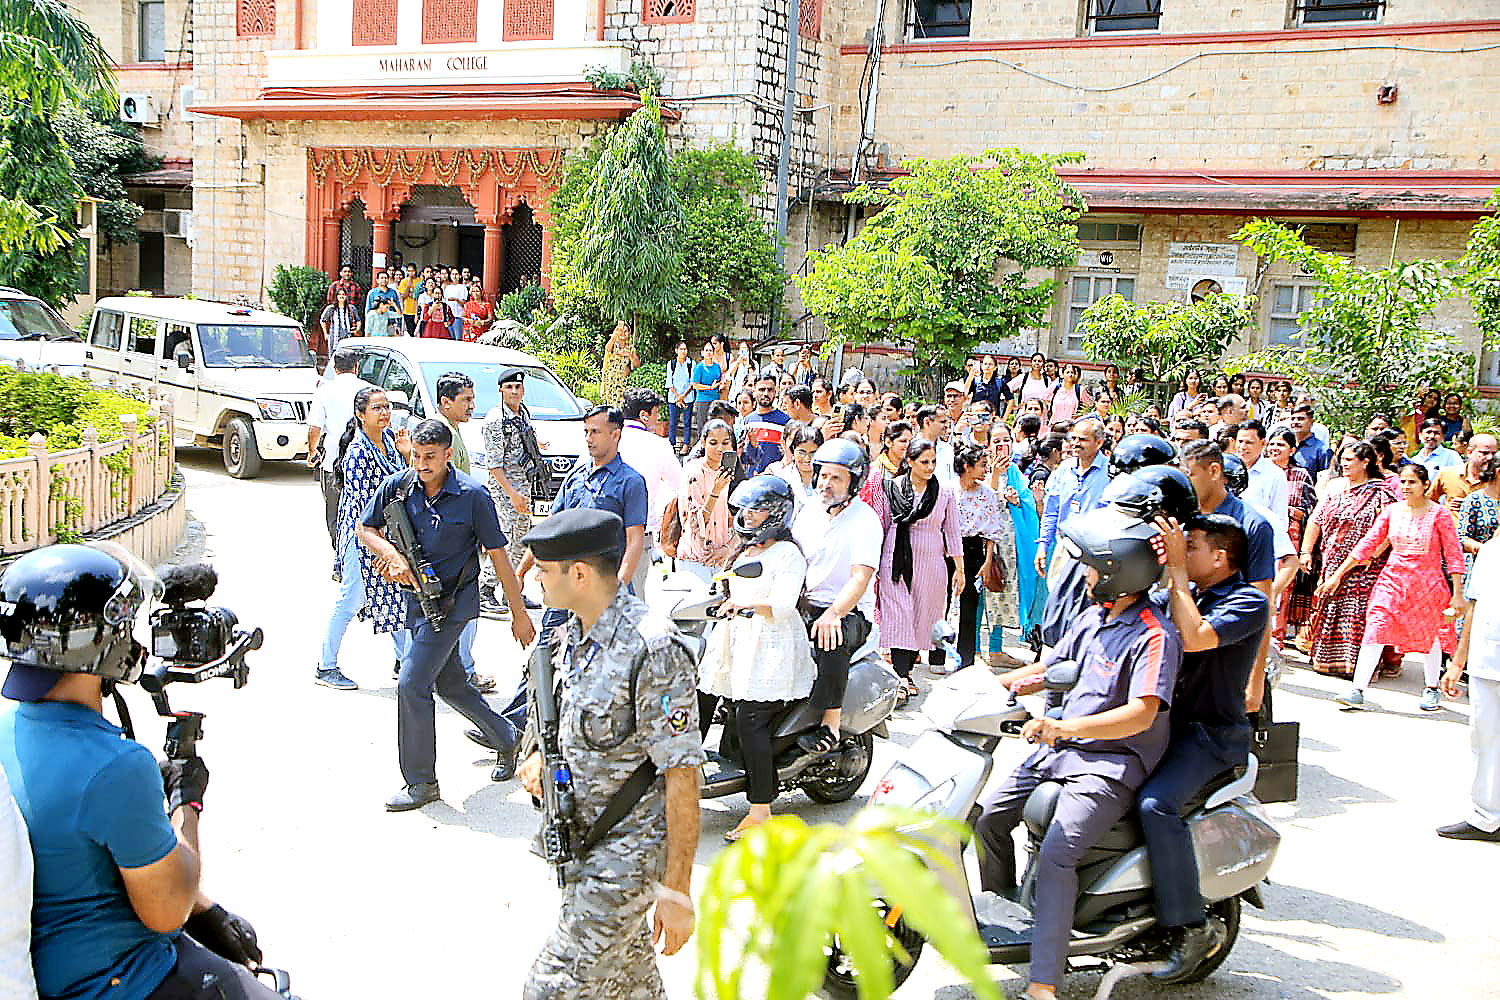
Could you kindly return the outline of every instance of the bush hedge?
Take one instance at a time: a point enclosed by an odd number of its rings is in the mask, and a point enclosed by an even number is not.
[[[29,437],[38,432],[46,437],[49,452],[80,447],[86,427],[94,426],[101,442],[116,440],[124,434],[120,418],[126,414],[135,414],[140,428],[146,424],[147,404],[139,399],[97,386],[82,378],[49,374],[25,373],[0,368],[0,458],[20,457],[27,453]]]

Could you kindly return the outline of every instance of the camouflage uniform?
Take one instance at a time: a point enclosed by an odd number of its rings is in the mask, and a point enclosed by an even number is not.
[[[531,510],[532,488],[528,457],[522,442],[522,428],[531,421],[523,402],[520,414],[513,412],[502,400],[487,416],[482,428],[485,456],[486,471],[483,477],[495,505],[502,530],[508,539],[519,540],[532,528]],[[509,497],[499,486],[487,469],[498,467],[525,501],[525,513],[517,513]],[[493,590],[497,583],[492,565],[483,560],[481,567],[481,586]],[[517,568],[524,555],[525,545],[513,544],[507,547],[512,569]]]
[[[576,829],[585,832],[601,814],[616,790],[648,756],[657,764],[658,777],[642,798],[586,856],[570,864],[556,928],[535,960],[523,994],[524,1000],[596,998],[600,1000],[656,1000],[666,997],[649,938],[647,915],[665,869],[667,855],[665,769],[699,767],[704,759],[697,725],[696,668],[667,620],[622,589],[584,638],[576,616],[560,629],[562,650],[558,658],[559,747],[571,766],[577,802]]]

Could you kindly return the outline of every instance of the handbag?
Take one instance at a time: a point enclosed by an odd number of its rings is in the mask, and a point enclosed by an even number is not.
[[[1001,559],[993,557],[989,560],[988,567],[983,575],[982,584],[985,590],[994,593],[1003,593],[1008,585],[1004,564]]]
[[[1251,751],[1257,758],[1258,772],[1254,790],[1255,797],[1262,803],[1296,801],[1298,792],[1298,750],[1300,738],[1300,722],[1278,722],[1265,727],[1253,729]]]

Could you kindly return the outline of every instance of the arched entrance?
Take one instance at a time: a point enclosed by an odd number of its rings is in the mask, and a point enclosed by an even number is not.
[[[389,265],[400,248],[396,236],[411,224],[442,227],[439,223],[408,220],[409,204],[441,201],[430,194],[418,199],[413,196],[422,188],[453,189],[462,195],[462,205],[452,204],[451,229],[473,224],[468,242],[471,255],[475,235],[479,242],[482,281],[489,295],[500,294],[533,259],[532,248],[537,242],[535,268],[528,275],[549,282],[550,237],[543,197],[557,185],[563,152],[556,149],[308,148],[309,178],[307,259],[310,264],[335,274],[345,249],[345,219],[352,219],[347,231],[362,232],[353,211],[357,202],[370,226],[370,263],[376,270]],[[453,257],[443,263],[457,263],[462,250],[454,233]],[[518,244],[514,253],[507,254],[507,234]],[[472,211],[472,224],[463,210]]]

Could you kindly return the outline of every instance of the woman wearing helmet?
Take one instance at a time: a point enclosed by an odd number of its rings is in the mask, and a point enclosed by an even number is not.
[[[792,538],[790,525],[795,503],[790,485],[780,477],[763,473],[738,485],[728,499],[738,543],[727,564],[731,567],[754,561],[761,563],[761,573],[754,578],[729,577],[729,597],[722,607],[726,617],[713,629],[703,658],[700,676],[700,723],[706,731],[718,699],[728,699],[733,711],[733,722],[747,776],[748,815],[725,838],[734,841],[746,830],[768,820],[778,787],[771,737],[771,724],[788,704],[809,695],[816,673],[798,606],[808,564]],[[738,611],[752,612],[743,618]]]

